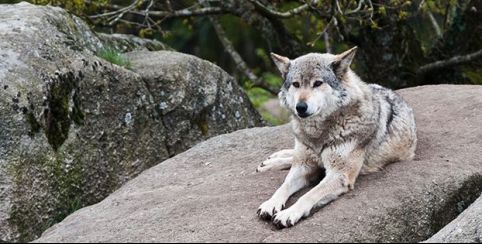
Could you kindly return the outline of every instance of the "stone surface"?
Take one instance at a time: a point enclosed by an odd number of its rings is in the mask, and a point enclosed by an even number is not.
[[[470,205],[468,209],[467,209],[454,220],[446,226],[425,242],[428,243],[482,243],[482,197],[479,197],[475,202]]]
[[[125,182],[150,167],[202,140],[214,135],[261,124],[260,116],[251,107],[246,97],[231,77],[216,66],[195,58],[171,52],[169,56],[203,69],[195,73],[190,69],[183,70],[179,67],[174,71],[187,75],[198,84],[217,84],[204,93],[189,93],[190,97],[176,103],[176,107],[171,107],[169,117],[159,108],[162,91],[169,97],[176,88],[149,86],[141,75],[108,62],[96,56],[95,51],[106,45],[80,19],[59,8],[33,5],[24,2],[16,5],[0,4],[0,241],[27,241],[36,238],[47,228],[73,211],[101,200]],[[211,110],[226,112],[224,120],[208,120]],[[172,144],[172,127],[181,128],[175,131],[183,134],[182,139]],[[170,73],[166,68],[152,67],[166,70],[165,74],[159,74],[159,80],[168,80]],[[188,114],[182,114],[187,107],[204,109]],[[219,109],[220,103],[229,101],[225,110]],[[179,85],[183,80],[172,80],[172,85]],[[175,149],[174,144],[183,145]],[[199,72],[207,74],[198,77]],[[179,124],[169,125],[171,121]]]
[[[257,113],[249,102],[248,98],[237,84],[235,80],[220,68],[215,66],[211,63],[190,55],[167,51],[150,52],[146,51],[137,51],[124,54],[132,64],[131,69],[140,75],[149,89],[160,110],[164,128],[170,132],[166,134],[166,145],[169,152],[173,155],[183,151],[199,141],[211,136],[233,131],[238,128],[253,127],[261,124],[261,120],[257,120]]]
[[[399,162],[387,166],[383,171],[359,178],[354,191],[349,192],[330,204],[316,211],[308,218],[289,229],[275,230],[271,223],[259,220],[256,214],[257,207],[272,195],[285,178],[286,171],[255,173],[256,166],[275,151],[293,146],[293,138],[288,125],[240,130],[230,134],[215,137],[197,145],[191,149],[145,171],[98,204],[81,209],[46,231],[36,242],[257,242],[414,242],[426,240],[455,218],[479,196],[482,190],[482,161],[481,157],[482,139],[482,86],[459,86],[441,85],[410,88],[399,91],[414,108],[418,129],[419,144],[414,161]],[[290,200],[290,204],[299,197],[298,193]]]

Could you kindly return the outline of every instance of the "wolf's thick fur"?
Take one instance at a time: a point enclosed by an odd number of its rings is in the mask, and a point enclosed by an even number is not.
[[[258,167],[257,171],[291,168],[284,182],[271,198],[259,207],[258,214],[262,219],[271,219],[279,227],[289,227],[298,222],[301,218],[309,215],[313,207],[323,205],[335,199],[340,195],[353,188],[358,175],[377,171],[387,164],[395,161],[412,159],[416,148],[416,127],[412,110],[402,98],[391,90],[377,85],[364,83],[349,67],[356,52],[356,47],[338,55],[310,53],[293,60],[275,54],[271,56],[284,77],[284,83],[279,94],[281,104],[292,113],[292,125],[295,138],[295,148],[283,150],[272,155]],[[284,205],[291,195],[307,185],[321,168],[326,168],[326,176],[320,183],[304,195],[292,206],[282,211]]]

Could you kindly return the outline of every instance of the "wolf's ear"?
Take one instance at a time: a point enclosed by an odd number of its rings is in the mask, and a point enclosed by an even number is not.
[[[272,59],[283,76],[285,76],[288,71],[290,64],[290,59],[286,57],[278,55],[274,53],[271,53],[271,57]]]
[[[337,76],[343,76],[346,72],[350,66],[356,53],[357,48],[356,46],[352,48],[338,55],[337,54],[335,60],[331,65],[333,70]]]

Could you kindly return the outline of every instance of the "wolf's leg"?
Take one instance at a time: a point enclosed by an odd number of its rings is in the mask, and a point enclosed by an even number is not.
[[[284,158],[273,158],[266,160],[260,164],[256,170],[256,172],[264,172],[270,170],[283,170],[288,169],[292,166],[293,157],[288,157]]]
[[[282,170],[290,168],[297,153],[302,154],[307,150],[305,146],[296,139],[295,140],[295,145],[294,149],[286,149],[276,152],[269,156],[267,160],[264,161],[257,167],[256,172],[263,172],[271,170]]]
[[[261,163],[256,170],[258,172],[264,172],[270,170],[281,170],[288,169],[291,167],[295,150],[296,149],[285,149],[274,153],[268,157],[268,159]]]
[[[328,162],[324,161],[326,168],[326,177],[316,186],[298,200],[294,205],[287,209],[277,213],[274,217],[273,223],[280,228],[289,227],[297,223],[301,218],[309,215],[312,208],[326,204],[335,199],[340,195],[347,192],[350,188],[353,189],[354,184],[363,164],[363,153],[361,150],[357,150],[347,153],[335,149],[330,156],[324,157],[322,152],[322,159],[331,160]],[[349,148],[351,146],[341,146],[341,150]]]
[[[285,149],[274,153],[267,158],[269,159],[278,158],[282,158],[293,157],[294,153],[295,153],[295,149]]]
[[[309,181],[309,176],[313,174],[313,172],[317,168],[306,164],[299,163],[292,166],[284,182],[279,189],[275,192],[271,198],[262,204],[260,206],[257,212],[258,216],[263,219],[269,219],[282,209],[284,205],[290,196],[307,185]]]

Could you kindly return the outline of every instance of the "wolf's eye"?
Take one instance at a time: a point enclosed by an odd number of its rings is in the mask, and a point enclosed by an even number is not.
[[[314,82],[313,87],[318,87],[322,85],[324,83],[322,81],[318,80]]]
[[[299,88],[300,87],[300,83],[298,82],[293,82],[292,84],[295,88]]]

